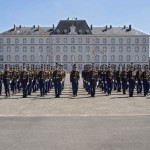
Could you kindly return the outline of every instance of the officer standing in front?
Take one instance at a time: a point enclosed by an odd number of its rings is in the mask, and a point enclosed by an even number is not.
[[[78,87],[78,82],[80,78],[80,73],[77,69],[76,64],[74,64],[73,67],[73,69],[70,74],[70,81],[72,84],[72,90],[74,98],[76,95],[77,97]]]
[[[56,69],[53,73],[53,79],[55,90],[55,98],[59,98],[61,93],[61,84],[63,76],[60,69],[56,63]]]

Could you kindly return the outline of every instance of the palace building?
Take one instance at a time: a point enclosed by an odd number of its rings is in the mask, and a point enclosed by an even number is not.
[[[69,72],[72,67],[72,64],[76,63],[77,67],[82,70],[85,64],[89,64],[93,63],[98,66],[105,65],[127,66],[132,63],[135,65],[141,64],[140,65],[144,66],[149,64],[149,35],[135,29],[133,29],[131,25],[127,26],[118,27],[114,27],[111,25],[103,27],[96,27],[92,25],[88,25],[85,20],[71,19],[68,18],[67,20],[60,20],[57,26],[47,27],[36,26],[34,25],[31,27],[26,27],[18,26],[14,25],[12,29],[0,33],[0,69],[4,69],[5,64],[12,65],[21,65],[24,63],[37,66],[43,64],[52,66],[58,63],[63,65],[65,70]]]

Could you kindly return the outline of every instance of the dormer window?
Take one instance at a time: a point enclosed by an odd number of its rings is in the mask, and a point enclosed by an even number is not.
[[[65,28],[64,33],[67,34],[67,29],[66,30]]]
[[[81,28],[79,31],[80,35],[82,32]]]
[[[89,29],[86,29],[86,33],[89,33]]]
[[[59,34],[60,33],[60,29],[57,29],[57,33]]]
[[[73,24],[70,28],[70,30],[69,34],[78,34],[76,32],[76,28]]]

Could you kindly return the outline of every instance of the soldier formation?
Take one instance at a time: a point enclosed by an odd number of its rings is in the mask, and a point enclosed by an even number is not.
[[[96,87],[101,89],[102,91],[108,95],[111,95],[112,90],[117,90],[115,91],[120,92],[122,91],[124,95],[128,89],[129,93],[129,97],[133,97],[134,91],[136,88],[137,94],[142,94],[142,90],[144,94],[144,96],[147,96],[149,92],[149,88],[150,74],[148,66],[146,66],[145,65],[144,70],[142,70],[140,64],[137,68],[133,67],[133,64],[131,64],[130,67],[118,67],[116,70],[116,67],[112,67],[108,66],[109,67],[102,66],[99,68],[97,67],[96,69],[94,66],[90,65],[85,65],[83,72],[82,70],[83,86],[88,93],[89,95],[90,93],[92,98],[93,97],[95,96],[95,91]]]
[[[64,84],[66,76],[66,72],[64,71],[63,66],[58,64],[54,67],[50,67],[50,65],[41,65],[41,67],[27,66],[24,64],[22,69],[18,66],[14,66],[9,68],[6,64],[5,70],[0,72],[0,95],[2,95],[2,84],[4,84],[5,96],[8,97],[15,94],[22,92],[23,98],[25,98],[35,92],[40,90],[40,96],[43,97],[49,93],[52,88],[56,89],[55,90],[55,98],[59,98],[64,88]],[[129,97],[133,97],[134,92],[136,88],[137,94],[144,94],[144,96],[147,96],[149,92],[149,88],[150,74],[148,66],[146,66],[143,70],[140,65],[136,69],[131,63],[131,67],[117,67],[119,68],[108,66],[109,67],[103,66],[99,68],[93,65],[85,65],[82,72],[83,86],[86,92],[92,96],[90,97],[95,97],[96,92],[96,88],[99,89],[108,95],[111,95],[112,91],[113,90],[117,92],[122,92],[124,95],[128,89]],[[78,92],[80,76],[80,72],[77,68],[75,63],[71,72],[70,73],[70,81],[72,85],[72,93],[75,98]]]
[[[23,98],[25,98],[33,93],[39,90],[40,90],[40,96],[43,97],[48,94],[53,87],[55,88],[55,96],[58,98],[64,88],[64,83],[66,75],[65,71],[63,70],[63,66],[61,65],[56,64],[56,67],[51,67],[48,65],[41,65],[41,67],[33,67],[35,66],[30,67],[29,65],[27,66],[26,67],[24,63],[22,70],[19,66],[14,66],[9,68],[6,64],[5,69],[5,70],[0,72],[0,95],[2,95],[2,83],[4,83],[5,96],[8,97],[12,96],[11,95],[11,91],[12,91],[12,95],[22,92]]]

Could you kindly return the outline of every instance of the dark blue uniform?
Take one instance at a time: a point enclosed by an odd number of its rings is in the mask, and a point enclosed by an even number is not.
[[[72,84],[72,88],[73,96],[77,96],[78,88],[78,80],[80,79],[80,75],[79,71],[72,70],[70,74],[70,81]]]

